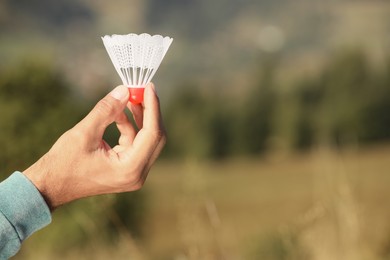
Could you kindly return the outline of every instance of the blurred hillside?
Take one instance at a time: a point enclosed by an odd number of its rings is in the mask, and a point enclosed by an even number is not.
[[[138,0],[98,1],[85,0],[81,1],[15,1],[7,0],[0,3],[0,56],[3,66],[11,61],[32,53],[51,58],[66,74],[68,79],[76,85],[81,86],[86,93],[98,88],[121,83],[111,65],[99,37],[106,34],[137,32],[156,33],[173,36],[174,44],[155,79],[156,83],[161,86],[161,95],[168,95],[183,82],[196,82],[196,85],[223,85],[227,91],[237,91],[250,87],[253,83],[251,76],[259,62],[271,55],[279,57],[278,80],[283,81],[303,75],[316,73],[326,61],[328,55],[341,48],[356,47],[365,50],[371,63],[382,64],[390,45],[390,3],[386,1],[352,1],[348,0],[332,1],[301,0],[292,2],[287,0],[269,1],[257,1],[249,0],[241,1],[227,0],[205,1],[176,0],[162,1],[154,0],[142,1]]]
[[[390,3],[386,1],[331,1],[323,2],[311,0],[289,1],[246,1],[220,0],[211,2],[206,0],[194,1],[121,0],[113,2],[84,0],[80,1],[9,1],[1,1],[0,26],[0,68],[7,79],[8,67],[14,70],[33,61],[43,64],[54,73],[60,72],[64,87],[75,97],[80,96],[74,101],[87,103],[94,100],[120,82],[99,37],[111,33],[147,32],[173,36],[174,43],[155,78],[171,138],[165,154],[172,157],[222,158],[238,155],[254,155],[271,150],[287,151],[310,148],[321,143],[336,145],[378,142],[389,139],[388,117],[390,45]],[[116,133],[106,135],[115,141]],[[26,79],[31,72],[26,71]]]

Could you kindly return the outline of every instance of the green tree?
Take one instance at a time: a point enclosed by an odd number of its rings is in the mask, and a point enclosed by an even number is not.
[[[47,151],[56,139],[65,131],[81,118],[82,112],[81,106],[71,98],[71,94],[64,80],[58,72],[54,71],[48,63],[42,62],[38,60],[26,60],[15,66],[0,71],[0,143],[3,152],[0,155],[1,174],[4,176],[8,175],[15,170],[23,170],[29,165],[39,158],[43,153]]]
[[[264,63],[260,69],[260,75],[259,79],[252,90],[249,92],[248,97],[243,104],[237,119],[237,132],[235,134],[238,142],[235,146],[238,150],[246,154],[258,154],[264,152],[267,148],[267,143],[272,133],[274,116],[277,98],[276,86],[274,76],[276,61],[272,60],[271,61]]]

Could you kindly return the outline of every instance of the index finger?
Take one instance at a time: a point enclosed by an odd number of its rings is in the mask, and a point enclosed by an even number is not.
[[[142,128],[146,130],[156,131],[160,131],[161,125],[161,116],[160,105],[158,97],[156,93],[154,84],[153,83],[149,83],[146,87],[145,91],[144,104],[144,112],[143,123]]]
[[[146,88],[145,91],[143,117],[142,129],[138,133],[135,138],[132,144],[132,149],[125,151],[126,155],[131,157],[134,153],[137,154],[138,161],[140,164],[145,166],[148,165],[159,144],[161,140],[165,135],[164,129],[162,125],[161,115],[159,101],[154,88],[154,86],[151,82]]]

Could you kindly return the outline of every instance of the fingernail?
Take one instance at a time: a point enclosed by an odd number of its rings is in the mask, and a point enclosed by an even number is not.
[[[118,100],[122,100],[128,97],[128,93],[129,95],[128,88],[122,85],[117,87],[109,93],[114,98]]]

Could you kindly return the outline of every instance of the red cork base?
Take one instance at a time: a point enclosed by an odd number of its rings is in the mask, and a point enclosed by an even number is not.
[[[129,101],[134,104],[139,104],[143,102],[144,96],[144,92],[145,88],[129,88],[130,98],[129,96]]]

